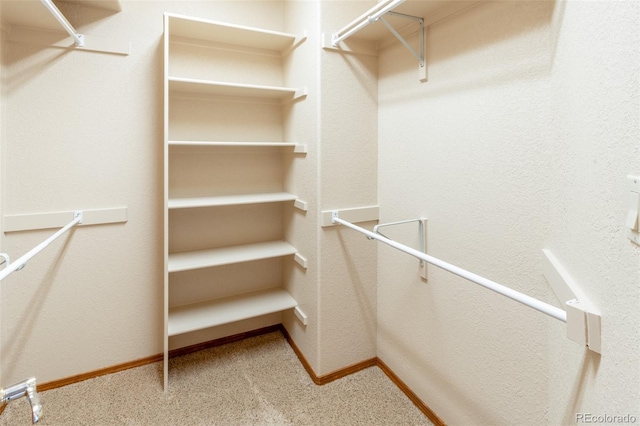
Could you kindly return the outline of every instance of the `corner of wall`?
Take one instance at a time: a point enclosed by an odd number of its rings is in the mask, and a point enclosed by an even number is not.
[[[323,49],[320,53],[320,91],[321,95],[320,120],[321,128],[319,210],[377,205],[377,57],[348,54]],[[331,227],[320,230],[319,254],[322,258],[319,293],[321,321],[320,340],[320,376],[376,356],[377,288],[376,245],[347,229]],[[329,33],[337,30],[376,2],[321,2],[321,18],[320,33]]]

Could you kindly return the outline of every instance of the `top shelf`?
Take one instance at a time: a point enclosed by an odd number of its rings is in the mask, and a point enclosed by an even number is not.
[[[170,36],[184,37],[199,40],[210,42],[215,42],[275,51],[284,52],[291,48],[296,42],[297,36],[293,34],[279,32],[231,24],[201,19],[166,13],[169,21],[169,32]]]
[[[444,0],[435,0],[431,1],[419,0],[405,0],[391,9],[390,12],[394,12],[424,19],[424,25],[427,26],[446,18],[465,9],[478,3],[481,0],[462,0],[458,1]],[[361,40],[374,41],[379,41],[389,37],[393,37],[387,28],[380,22],[375,22],[370,25],[366,25],[355,33],[353,37]],[[361,21],[383,9],[385,4],[391,4],[394,0],[387,0],[377,4],[377,5],[365,12],[358,18],[351,22]],[[400,30],[408,25],[407,20],[389,15],[384,15],[385,19],[398,30]]]
[[[60,24],[39,0],[23,0],[19,1],[0,1],[0,12],[3,21],[13,26],[25,27],[56,31],[61,31]],[[74,3],[89,7],[109,10],[114,12],[118,12],[122,11],[121,0],[56,0],[67,2]]]

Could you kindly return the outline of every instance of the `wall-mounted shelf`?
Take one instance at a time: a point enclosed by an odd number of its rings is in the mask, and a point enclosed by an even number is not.
[[[0,9],[3,21],[12,26],[18,26],[53,31],[60,31],[60,25],[48,10],[43,5],[40,0],[22,0],[20,1],[4,1],[0,2]],[[110,10],[114,12],[118,12],[122,11],[122,6],[120,0],[73,0],[72,2],[88,7]],[[57,0],[57,2],[61,1],[65,2],[68,0]]]
[[[200,302],[169,309],[168,335],[172,336],[252,318],[293,308],[298,305],[289,293],[281,289],[269,289],[226,298]]]
[[[114,12],[118,12],[122,11],[122,0],[56,0],[56,2],[65,3],[67,2],[72,3],[76,3],[92,7],[93,8],[109,10]]]
[[[419,81],[427,81],[426,44],[427,27],[432,24],[461,11],[479,2],[477,1],[452,1],[385,0],[380,2],[346,25],[332,34],[322,34],[322,47],[325,49],[369,55],[376,55],[378,49],[389,43],[388,40],[394,38],[402,43],[418,61]],[[354,49],[347,42],[348,37],[375,43],[375,50],[363,49],[361,45]],[[415,49],[404,37],[416,32],[417,23],[418,45]]]
[[[2,27],[7,32],[9,40],[46,46],[83,51],[89,51],[126,55],[130,53],[130,42],[115,35],[106,37],[84,34],[78,34],[71,24],[57,8],[55,4],[39,0],[23,0],[19,1],[0,1],[0,14],[2,18]],[[68,2],[80,5],[82,7],[103,9],[115,13],[122,11],[121,1],[117,0],[69,0]],[[66,0],[58,0],[58,2],[66,2]]]
[[[284,192],[278,192],[276,193],[246,194],[236,195],[217,196],[205,197],[171,198],[168,201],[168,208],[171,209],[226,206],[267,203],[293,201],[297,199],[297,196]]]
[[[168,143],[169,147],[226,147],[249,148],[292,148],[294,153],[307,153],[307,146],[304,144],[289,142],[241,142],[195,141],[170,141]]]
[[[189,93],[218,96],[225,96],[248,97],[270,99],[284,101],[291,101],[306,95],[306,90],[302,90],[293,88],[270,86],[233,83],[185,78],[173,77],[169,77],[169,88],[170,92]]]
[[[423,18],[425,26],[428,26],[442,20],[474,5],[478,4],[481,0],[463,0],[459,1],[441,0],[428,1],[420,0],[406,0],[395,5],[390,11],[391,12]],[[376,42],[383,44],[385,40],[391,40],[393,37],[385,26],[380,22],[375,22],[360,29],[352,37],[360,40],[364,40]],[[388,16],[388,21],[398,29],[400,33],[405,33],[406,30],[415,31],[415,27],[411,24],[398,17]],[[360,18],[365,19],[377,11],[382,9],[384,5],[393,3],[393,0],[389,0],[379,3],[373,8],[363,13]]]
[[[297,251],[293,246],[283,241],[268,242],[240,245],[193,251],[169,254],[168,263],[168,272],[171,273],[190,270],[212,267],[264,259],[294,255]]]
[[[168,14],[171,20],[171,38],[182,37],[198,40],[199,43],[204,41],[229,44],[279,52],[279,54],[285,54],[306,38],[287,33],[266,30],[220,22],[197,19],[178,15]]]
[[[256,97],[263,98],[282,99],[295,96],[296,89],[291,88],[243,84],[193,79],[187,78],[169,77],[169,90],[173,92],[192,93],[213,95],[228,96]]]

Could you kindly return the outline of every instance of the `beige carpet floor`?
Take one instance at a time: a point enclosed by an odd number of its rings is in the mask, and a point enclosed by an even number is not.
[[[41,425],[312,425],[433,425],[378,367],[372,367],[322,386],[315,385],[280,332],[274,332],[170,359],[169,391],[164,393],[162,387],[162,363],[154,363],[39,393],[44,409]],[[0,425],[31,425],[30,409],[25,397],[8,404],[0,419]]]

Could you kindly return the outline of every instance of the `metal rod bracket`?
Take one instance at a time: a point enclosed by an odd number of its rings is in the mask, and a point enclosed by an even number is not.
[[[339,214],[338,210],[335,210],[331,212],[332,223],[334,224],[337,223],[336,219],[339,218]]]
[[[395,17],[412,20],[418,23],[419,27],[418,31],[419,45],[419,53],[414,49],[395,28],[388,23],[382,16],[379,18],[387,28],[410,52],[418,61],[419,67],[419,81],[427,81],[426,59],[425,38],[425,32],[424,19],[422,18],[390,11],[387,14]]]
[[[4,260],[5,261],[0,261],[0,264],[4,263],[5,264],[5,268],[11,265],[10,256],[6,253],[0,253],[0,258],[1,256]]]
[[[22,397],[26,396],[31,407],[32,421],[34,425],[42,418],[43,410],[37,390],[36,380],[35,378],[31,378],[5,388],[0,389],[0,402],[5,403],[9,402]]]
[[[425,42],[426,31],[423,18],[391,11],[405,0],[394,0],[382,8],[381,3],[373,9],[371,14],[362,16],[336,33],[332,34],[331,41],[332,48],[337,48],[340,43],[366,26],[376,22],[381,21],[387,28],[410,52],[418,61],[419,80],[423,82],[427,81],[426,53]],[[418,53],[393,26],[387,22],[384,17],[386,15],[414,21],[419,25],[418,35],[419,39]],[[380,7],[382,9],[374,11]]]
[[[84,35],[78,34],[74,27],[70,23],[53,2],[52,0],[40,0],[42,4],[46,7],[53,16],[63,28],[73,39],[76,46],[80,47],[84,47]]]
[[[69,223],[61,229],[41,243],[19,258],[9,266],[0,271],[0,281],[4,280],[9,275],[14,272],[22,269],[27,263],[32,258],[63,234],[73,227],[82,222],[82,212],[77,210],[74,214],[74,220]]]
[[[419,251],[426,254],[426,229],[427,219],[423,218],[418,219],[412,219],[400,221],[386,223],[375,225],[373,229],[373,232],[386,238],[393,241],[393,240],[379,231],[379,228],[384,227],[399,225],[409,223],[418,222],[419,242]],[[419,259],[420,271],[420,275],[423,280],[427,282],[427,271],[426,267],[427,263],[423,259]],[[372,240],[375,238],[368,236],[367,235],[367,239]]]

